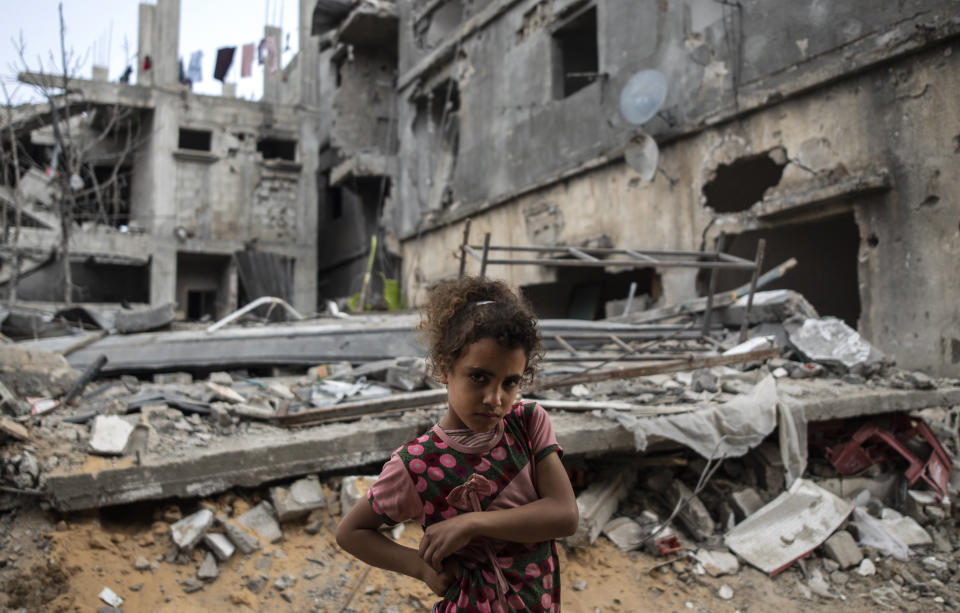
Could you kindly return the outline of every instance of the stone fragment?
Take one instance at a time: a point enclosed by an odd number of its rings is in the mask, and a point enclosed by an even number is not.
[[[227,372],[223,371],[217,371],[209,374],[208,381],[214,383],[221,385],[229,385],[233,383],[233,379],[231,375]]]
[[[216,533],[206,533],[203,538],[204,543],[217,558],[219,561],[225,561],[229,559],[235,551],[236,547],[224,534]]]
[[[922,559],[922,565],[927,570],[934,573],[942,573],[947,571],[949,567],[947,563],[933,556],[928,556]]]
[[[739,562],[735,555],[726,552],[701,549],[696,552],[696,558],[704,568],[708,574],[715,577],[736,574],[739,570]]]
[[[197,578],[209,582],[215,580],[219,575],[219,569],[216,558],[213,553],[208,552],[197,572]]]
[[[222,522],[225,533],[230,540],[242,554],[247,555],[259,549],[261,545],[257,537],[247,527],[240,525],[236,520],[230,519]]]
[[[748,487],[738,491],[734,492],[730,495],[730,502],[733,508],[736,519],[740,521],[751,515],[764,506],[764,503],[758,492],[753,488]]]
[[[643,543],[644,531],[638,523],[629,517],[619,517],[608,522],[603,528],[603,532],[622,552],[631,551],[639,548]]]
[[[171,535],[178,548],[182,550],[192,549],[203,537],[212,524],[214,517],[212,512],[207,509],[203,509],[178,521],[170,526]]]
[[[141,571],[145,571],[150,570],[151,564],[149,560],[143,556],[138,556],[134,562],[134,566],[135,570]]]
[[[0,417],[0,432],[8,436],[24,442],[30,438],[28,430],[20,424],[6,417]]]
[[[279,525],[276,519],[272,505],[268,501],[263,501],[255,507],[240,516],[237,520],[240,524],[249,528],[254,531],[257,535],[267,542],[274,543],[282,540],[283,535]]]
[[[307,534],[314,535],[320,532],[323,527],[323,512],[320,510],[314,510],[308,515],[304,529]]]
[[[734,596],[734,592],[732,588],[727,584],[723,584],[718,590],[717,595],[723,600],[731,600]]]
[[[702,501],[680,480],[674,480],[665,493],[670,505],[675,506],[682,500],[687,501],[676,516],[678,520],[690,535],[699,541],[705,540],[715,532],[715,523]]]
[[[180,582],[181,587],[185,593],[192,593],[203,589],[204,584],[195,577],[190,577]]]
[[[307,515],[312,511],[327,506],[320,481],[314,474],[310,476],[296,481],[289,488],[281,487],[270,488],[271,499],[279,521],[284,522],[301,518]]]
[[[932,538],[913,518],[904,516],[895,517],[886,512],[887,517],[879,519],[879,522],[883,527],[887,531],[896,537],[909,547],[910,546],[928,545],[932,543]]]
[[[704,391],[714,393],[719,391],[718,378],[710,369],[701,369],[695,371],[692,375],[691,387],[694,392],[699,392]]]
[[[343,478],[341,485],[340,499],[341,513],[345,516],[358,501],[366,497],[368,491],[377,478],[376,476],[349,476]]]
[[[259,577],[251,578],[246,583],[246,588],[255,594],[259,594],[263,590],[267,583],[268,577],[262,575],[257,576]]]
[[[858,565],[863,558],[863,554],[850,533],[844,530],[839,530],[830,537],[823,543],[824,550],[829,557],[837,562],[842,570]]]
[[[290,574],[285,573],[274,582],[274,587],[278,590],[282,591],[292,587],[295,585],[297,580],[296,577]]]
[[[281,592],[281,598],[282,598],[289,603],[292,603],[295,599],[295,595],[291,592],[283,591],[285,592]]]
[[[93,452],[104,455],[119,455],[123,453],[129,438],[135,427],[123,418],[118,416],[97,415],[94,419],[90,434],[90,446]]]
[[[856,572],[861,576],[866,577],[872,576],[876,574],[876,567],[870,558],[864,558],[859,565]]]
[[[216,399],[235,404],[243,403],[246,399],[242,395],[226,386],[215,383],[209,380],[206,384],[207,388],[212,391]]]
[[[579,579],[574,582],[572,587],[574,591],[583,591],[587,586],[587,581],[583,579]]]
[[[108,587],[104,587],[98,595],[99,598],[112,607],[120,607],[124,600],[120,597],[112,590]]]

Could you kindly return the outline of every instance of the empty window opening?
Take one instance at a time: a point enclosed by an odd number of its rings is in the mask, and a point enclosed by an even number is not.
[[[780,182],[786,162],[778,164],[769,153],[769,152],[738,159],[730,164],[721,164],[717,167],[713,178],[704,185],[703,190],[706,205],[718,213],[730,213],[744,211],[763,198],[764,192],[769,188],[775,186]]]
[[[216,316],[216,302],[217,294],[215,290],[188,290],[187,295],[187,318],[191,320],[211,319]]]
[[[330,219],[335,220],[340,219],[343,215],[343,203],[342,190],[337,187],[326,187],[326,199],[330,215]]]
[[[215,319],[224,315],[231,310],[231,284],[236,291],[231,267],[232,257],[222,255],[182,252],[177,254],[176,298],[178,306],[178,315],[190,320]]]
[[[808,223],[750,232],[727,237],[724,252],[754,260],[758,238],[766,238],[766,243],[763,269],[768,270],[792,257],[803,263],[783,277],[765,286],[763,290],[790,289],[801,293],[817,310],[819,314],[838,317],[855,329],[861,312],[858,277],[858,253],[860,242],[859,230],[853,212],[849,212]],[[750,281],[750,274],[740,271],[723,271],[718,274],[717,291],[728,290]],[[700,273],[700,288],[706,291],[708,274]]]
[[[94,256],[70,262],[72,284],[71,299],[75,302],[114,304],[129,303],[149,303],[150,265],[116,263]],[[28,301],[47,302],[61,302],[64,296],[63,266],[60,260],[53,259],[35,270],[24,270],[18,282],[17,289],[18,298]]]
[[[297,141],[295,140],[274,138],[265,138],[258,141],[257,146],[257,151],[261,153],[264,160],[279,160],[296,161]]]
[[[180,128],[179,133],[178,148],[183,149],[203,151],[211,151],[212,139],[212,135],[211,131]]]
[[[597,79],[599,72],[599,58],[597,28],[597,11],[595,5],[574,18],[555,31],[553,36],[556,50],[556,62],[555,73],[557,77],[559,98],[568,97],[592,83]]]
[[[557,273],[557,282],[529,285],[521,288],[522,293],[530,302],[537,316],[543,318],[568,318],[594,320],[622,314],[625,305],[622,301],[628,297],[631,282],[635,282],[637,286],[631,311],[635,311],[642,305],[650,305],[662,295],[662,287],[659,276],[654,269],[639,269],[616,273],[606,273],[600,268],[560,268]]]

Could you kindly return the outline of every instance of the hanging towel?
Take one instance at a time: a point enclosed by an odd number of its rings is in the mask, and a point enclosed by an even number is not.
[[[252,65],[254,57],[254,43],[249,43],[242,46],[242,58],[241,77],[250,77],[252,74]]]
[[[263,39],[260,45],[260,63],[266,63],[266,67],[271,75],[276,73],[278,66],[277,41],[275,37],[271,36]]]
[[[146,55],[143,60],[142,66],[142,70],[146,71],[151,69],[152,65],[151,57],[148,55]]]
[[[202,81],[202,64],[203,50],[197,50],[191,54],[186,74],[187,78],[194,83],[198,83]]]
[[[231,66],[236,49],[235,47],[225,47],[218,49],[215,69],[214,74],[214,78],[223,82],[224,79]]]

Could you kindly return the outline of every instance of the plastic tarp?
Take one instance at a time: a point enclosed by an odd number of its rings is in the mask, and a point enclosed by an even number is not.
[[[688,447],[707,459],[742,456],[765,439],[777,425],[778,394],[775,379],[768,374],[748,392],[720,405],[705,407],[689,413],[651,417],[642,417],[612,410],[605,411],[604,416],[616,421],[633,433],[637,451],[646,450],[648,438],[652,435],[669,439]]]

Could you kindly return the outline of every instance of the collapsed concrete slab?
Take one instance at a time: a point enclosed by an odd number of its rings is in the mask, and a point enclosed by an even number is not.
[[[438,412],[410,411],[401,417],[368,418],[360,423],[335,423],[296,430],[262,427],[252,434],[212,440],[206,447],[192,448],[175,455],[142,454],[138,465],[132,458],[123,458],[93,468],[83,465],[66,465],[47,475],[45,491],[52,505],[60,511],[87,509],[146,500],[201,497],[236,487],[254,487],[272,481],[313,474],[372,467],[378,468],[401,443],[411,440],[436,423]],[[811,421],[960,405],[960,387],[931,390],[896,390],[840,384],[834,381],[799,380],[777,386],[786,409]],[[599,456],[614,453],[634,453],[637,448],[634,433],[613,420],[598,415],[556,412],[551,417],[555,431],[568,456]],[[648,450],[677,445],[652,436],[646,441]],[[662,419],[648,414],[638,419]]]

